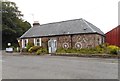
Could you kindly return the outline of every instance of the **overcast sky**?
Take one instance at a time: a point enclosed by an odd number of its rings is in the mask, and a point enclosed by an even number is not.
[[[33,21],[39,21],[40,24],[44,24],[54,22],[69,20],[73,19],[77,19],[82,18],[93,24],[99,28],[105,33],[116,27],[118,24],[118,1],[120,0],[8,0],[15,2],[19,8],[19,9],[24,15],[24,19],[31,23],[32,25]]]

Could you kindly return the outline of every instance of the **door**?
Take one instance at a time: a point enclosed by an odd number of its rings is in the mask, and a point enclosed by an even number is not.
[[[48,42],[48,47],[49,53],[55,53],[57,49],[57,41],[54,39],[50,39]]]

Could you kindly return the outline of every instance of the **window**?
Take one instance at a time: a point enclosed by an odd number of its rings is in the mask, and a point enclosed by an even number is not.
[[[24,45],[26,48],[27,44],[27,40],[24,40]]]
[[[57,47],[57,41],[55,40],[54,39],[55,47]]]
[[[49,41],[48,44],[49,47],[51,47],[51,41]]]
[[[106,42],[105,41],[103,36],[102,39],[102,43]]]
[[[26,48],[28,41],[28,39],[22,39],[22,48]]]
[[[38,39],[36,40],[37,46],[40,46],[40,40]]]
[[[35,38],[34,41],[34,45],[37,46],[41,46],[41,38]]]
[[[98,43],[99,45],[103,43],[102,42],[101,38],[98,38]]]

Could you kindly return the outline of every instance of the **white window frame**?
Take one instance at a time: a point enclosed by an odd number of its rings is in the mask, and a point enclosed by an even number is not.
[[[39,39],[39,46],[41,46],[41,38],[34,38],[34,46],[38,46],[37,44],[37,42],[38,44],[37,39]]]
[[[102,37],[102,44],[105,43],[105,39],[106,38]]]
[[[103,41],[101,37],[99,38],[97,39],[99,39],[98,42],[99,45],[102,44],[102,40]]]
[[[25,40],[26,40],[26,46],[28,43],[28,39],[23,39],[22,40],[22,48],[26,48],[25,44]]]

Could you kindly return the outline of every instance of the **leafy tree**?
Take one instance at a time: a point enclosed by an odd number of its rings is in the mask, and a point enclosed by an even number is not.
[[[21,11],[18,10],[18,8],[14,2],[6,1],[8,2],[2,2],[2,11],[1,9],[2,13],[2,44],[3,48],[6,48],[7,47],[7,43],[9,42],[12,43],[13,46],[17,46],[18,45],[17,41],[17,37],[18,38],[31,27],[30,23],[26,21],[25,22],[22,18],[23,14],[22,15]]]

